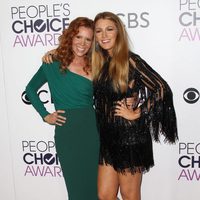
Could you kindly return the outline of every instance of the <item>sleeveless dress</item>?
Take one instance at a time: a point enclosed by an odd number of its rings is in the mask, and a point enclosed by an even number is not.
[[[82,76],[67,70],[66,73],[61,73],[59,69],[60,64],[58,61],[51,64],[43,64],[28,84],[26,88],[26,92],[29,99],[42,118],[49,114],[37,94],[38,89],[47,82],[50,90],[52,99],[56,110],[65,110],[64,116],[67,118],[66,123],[62,126],[55,126],[55,138],[56,150],[58,155],[65,181],[68,192],[68,196],[69,200],[97,200],[97,177],[99,150],[99,137],[97,131],[95,114],[93,106],[93,86],[90,80]]]

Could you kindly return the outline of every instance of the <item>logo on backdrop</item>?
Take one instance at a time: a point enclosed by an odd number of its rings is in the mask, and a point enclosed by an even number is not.
[[[40,90],[39,90],[37,94],[43,104],[51,103],[52,104],[53,102],[52,97],[51,99],[50,92],[48,90],[42,89]],[[31,105],[31,103],[25,91],[24,91],[21,96],[21,99],[23,102],[24,103],[27,105]]]
[[[198,142],[190,142],[184,143],[186,142],[180,142],[179,145],[179,156],[178,163],[180,167],[180,171],[178,176],[178,180],[181,181],[200,181],[200,143]]]
[[[53,46],[58,44],[58,38],[62,32],[64,28],[68,27],[70,19],[70,7],[69,3],[57,3],[45,5],[46,4],[34,5],[28,5],[14,6],[10,8],[12,22],[11,25],[12,31],[14,35],[13,47],[24,47],[47,46]]]
[[[149,13],[147,12],[141,12],[143,13],[138,14],[140,13],[126,13],[128,14],[122,13],[116,13],[121,19],[124,23],[126,27],[131,29],[132,28],[137,28],[142,27],[140,28],[145,28],[149,27],[150,23],[148,19],[149,17]]]
[[[32,141],[23,140],[22,143],[23,160],[25,167],[24,172],[24,176],[45,177],[63,177],[62,172],[58,159],[57,154],[55,151],[55,143],[52,141],[38,141],[30,140]]]
[[[200,41],[200,1],[198,0],[191,1],[185,0],[180,0],[179,3],[179,24],[180,24],[182,28],[179,35],[179,41]]]
[[[198,90],[194,88],[189,88],[185,90],[183,94],[183,97],[186,102],[190,104],[194,104],[195,103],[199,100],[200,94]]]

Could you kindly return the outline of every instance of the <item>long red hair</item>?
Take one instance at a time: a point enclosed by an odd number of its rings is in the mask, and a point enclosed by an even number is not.
[[[67,68],[74,58],[74,56],[72,48],[72,43],[73,39],[78,33],[81,26],[94,30],[94,21],[86,17],[79,17],[71,21],[71,22],[68,28],[64,30],[63,31],[62,35],[59,38],[59,45],[57,49],[56,50],[56,60],[60,61],[61,63],[61,71],[66,71]],[[91,71],[91,52],[89,49],[89,51],[85,56],[85,62],[84,71],[89,72],[87,71]]]

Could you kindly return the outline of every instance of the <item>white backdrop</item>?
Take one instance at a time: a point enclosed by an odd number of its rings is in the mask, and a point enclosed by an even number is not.
[[[1,112],[0,141],[1,162],[0,167],[0,199],[7,200],[56,200],[68,200],[66,190],[56,155],[53,138],[54,134],[54,127],[45,124],[29,103],[24,93],[25,86],[41,64],[41,58],[46,51],[54,48],[57,44],[57,39],[63,28],[74,18],[80,16],[86,16],[93,18],[98,12],[109,11],[119,14],[127,29],[133,45],[133,50],[140,55],[157,71],[165,78],[173,90],[178,122],[179,140],[178,145],[154,144],[155,166],[151,171],[143,176],[142,193],[142,200],[196,200],[200,198],[199,191],[200,169],[200,156],[199,117],[200,107],[199,94],[200,88],[198,55],[200,51],[200,0],[171,0],[167,1],[155,0],[126,0],[120,1],[108,0],[87,0],[81,1],[75,0],[61,1],[46,0],[42,1],[36,0],[29,1],[11,0],[2,0],[0,10],[0,22],[1,26],[0,39],[0,108]],[[40,97],[49,111],[53,111],[53,107],[47,86],[43,86],[39,93]]]

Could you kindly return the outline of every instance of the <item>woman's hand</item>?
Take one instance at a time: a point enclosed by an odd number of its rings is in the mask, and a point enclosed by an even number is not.
[[[44,121],[48,123],[48,124],[62,126],[66,121],[66,117],[64,117],[61,115],[59,114],[61,113],[65,113],[65,111],[63,110],[56,110],[58,111],[51,113],[53,114],[48,114],[45,118],[44,116]]]
[[[56,53],[56,49],[52,49],[54,50],[51,50],[45,53],[46,54],[42,57],[42,61],[45,63],[49,64],[53,63],[53,57]]]
[[[125,101],[118,101],[116,106],[115,107],[115,114],[113,115],[118,116],[119,116],[124,118],[128,120],[135,120],[139,118],[141,113],[140,108],[138,108],[134,110],[130,109],[128,105],[128,108],[125,103],[123,102]]]
[[[128,109],[132,110],[135,105],[136,101],[135,103],[135,98],[133,97],[128,97],[130,98],[123,99],[121,102],[125,103]]]

